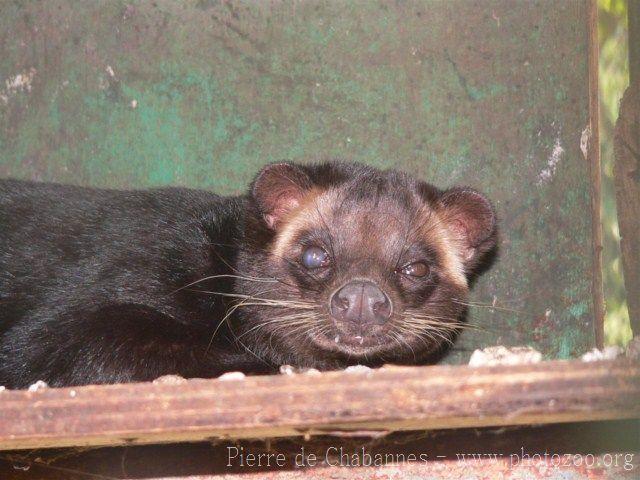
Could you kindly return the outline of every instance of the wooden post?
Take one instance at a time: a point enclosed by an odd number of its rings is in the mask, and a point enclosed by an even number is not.
[[[640,335],[640,1],[629,1],[629,37],[630,85],[622,100],[615,133],[615,154],[616,158],[614,170],[619,227],[621,236],[621,252],[629,312],[632,330],[635,336]]]
[[[630,0],[628,3],[628,39],[629,49],[630,71],[630,84],[638,86],[640,82],[640,1],[636,0]]]
[[[589,140],[587,146],[587,159],[589,163],[589,169],[591,188],[591,206],[593,251],[592,268],[593,273],[592,284],[592,293],[594,305],[594,315],[595,341],[598,348],[604,348],[604,326],[605,308],[603,286],[602,256],[603,252],[603,237],[601,211],[602,193],[599,123],[599,91],[598,76],[599,69],[598,24],[598,12],[596,0],[589,0],[588,5],[588,32],[589,36],[588,47],[589,116]]]

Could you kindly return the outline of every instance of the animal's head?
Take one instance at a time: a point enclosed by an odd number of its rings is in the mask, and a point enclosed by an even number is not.
[[[240,254],[238,290],[246,296],[238,301],[239,319],[233,326],[239,340],[249,349],[273,362],[320,368],[356,363],[379,364],[386,362],[412,363],[422,361],[451,339],[460,328],[469,279],[485,255],[496,245],[496,217],[490,202],[480,193],[467,187],[441,191],[402,172],[379,170],[359,164],[331,163],[309,166],[280,163],[266,166],[255,179],[250,192],[250,208],[245,235],[246,246]]]

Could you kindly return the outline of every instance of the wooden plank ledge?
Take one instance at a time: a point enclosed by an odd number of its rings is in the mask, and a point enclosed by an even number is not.
[[[145,383],[24,391],[5,391],[0,393],[0,450],[76,446],[119,445],[244,438],[265,438],[351,431],[387,431],[535,424],[632,418],[640,417],[640,362],[621,359],[604,362],[555,361],[529,365],[472,368],[464,366],[390,367],[375,370],[330,372],[313,375],[305,374],[251,377],[235,380],[193,380],[175,385]]]

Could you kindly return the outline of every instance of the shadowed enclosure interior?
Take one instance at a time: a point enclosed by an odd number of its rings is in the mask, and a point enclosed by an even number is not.
[[[489,345],[532,345],[549,358],[573,358],[593,346],[601,294],[596,284],[594,308],[590,161],[586,155],[590,135],[587,1],[507,2],[276,2],[156,1],[124,2],[53,0],[46,2],[3,2],[0,10],[0,118],[0,175],[103,187],[134,188],[173,184],[209,189],[225,194],[242,192],[262,164],[285,159],[305,162],[337,157],[406,170],[442,188],[456,184],[469,185],[485,192],[495,203],[500,220],[501,238],[497,262],[476,284],[472,300],[485,306],[470,307],[469,321],[481,328],[464,332],[445,362],[464,363],[474,348]]]

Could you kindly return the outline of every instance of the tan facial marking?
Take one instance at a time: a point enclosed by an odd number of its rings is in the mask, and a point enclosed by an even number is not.
[[[276,238],[271,250],[273,255],[279,258],[283,257],[285,253],[290,247],[296,235],[303,230],[308,229],[322,222],[321,215],[324,219],[330,213],[329,206],[332,200],[335,196],[331,190],[323,191],[314,187],[305,196],[297,207],[292,210],[284,217],[280,226],[277,231]]]
[[[421,216],[429,216],[428,221],[424,221],[423,234],[430,244],[436,247],[443,267],[447,275],[452,282],[461,288],[468,289],[468,283],[466,278],[464,266],[462,258],[462,247],[458,243],[437,211],[430,209],[423,209]]]
[[[332,209],[338,199],[338,193],[335,189],[323,190],[315,188],[308,192],[297,207],[293,209],[283,218],[271,250],[274,256],[281,258],[289,251],[294,240],[298,233],[311,228],[325,221],[330,221]],[[451,232],[443,218],[436,210],[424,206],[417,216],[418,221],[425,224],[421,233],[428,243],[436,248],[444,271],[449,280],[459,287],[468,290],[468,284],[465,272],[463,254],[463,247],[456,239],[455,235]],[[374,232],[370,234],[375,237]]]

